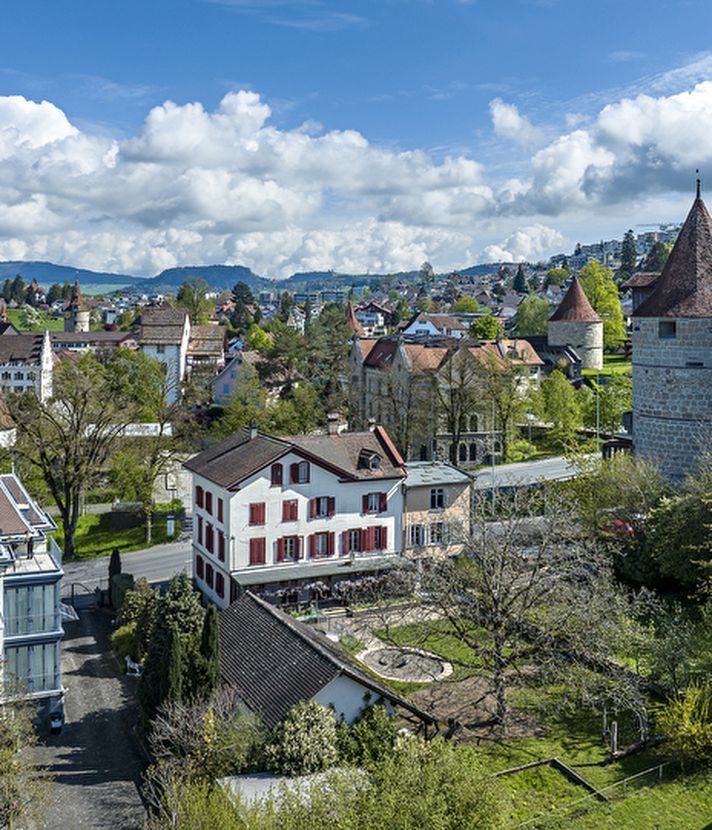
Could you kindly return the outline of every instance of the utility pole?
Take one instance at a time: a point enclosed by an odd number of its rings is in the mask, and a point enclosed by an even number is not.
[[[596,388],[596,450],[598,453],[600,446],[600,373],[597,373]]]

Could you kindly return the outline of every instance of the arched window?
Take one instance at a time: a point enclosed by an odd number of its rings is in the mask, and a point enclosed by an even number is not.
[[[467,459],[467,446],[464,444],[460,444],[459,449],[459,460],[462,461],[466,461]]]
[[[469,460],[473,462],[477,460],[477,447],[475,443],[472,443],[469,448]]]

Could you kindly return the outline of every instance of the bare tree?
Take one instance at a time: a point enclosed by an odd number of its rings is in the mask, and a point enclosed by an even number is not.
[[[470,417],[483,411],[483,403],[478,386],[480,374],[477,361],[472,355],[468,347],[472,345],[463,340],[446,360],[435,376],[433,384],[433,394],[436,415],[446,433],[451,436],[451,459],[455,464],[459,457],[459,448],[463,433],[467,432]]]

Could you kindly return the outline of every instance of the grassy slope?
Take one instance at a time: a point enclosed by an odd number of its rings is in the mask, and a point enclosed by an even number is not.
[[[21,311],[18,309],[12,308],[14,309],[7,309],[7,314],[8,322],[12,323],[17,329],[21,331],[23,330],[20,324],[20,317]],[[48,322],[48,329],[51,331],[63,331],[64,322],[62,318],[51,318]]]

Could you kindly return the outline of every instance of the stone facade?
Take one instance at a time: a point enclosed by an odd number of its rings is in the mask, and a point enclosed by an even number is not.
[[[471,509],[471,481],[461,483],[449,483],[438,485],[414,487],[406,489],[404,521],[404,555],[410,559],[434,558],[439,559],[462,554],[469,532]],[[431,491],[439,486],[444,490],[444,507],[440,509],[431,507]]]
[[[599,321],[585,321],[551,320],[548,324],[548,345],[553,346],[563,346],[570,345],[577,353],[581,359],[582,369],[600,370],[603,366],[603,323]]]
[[[712,425],[712,319],[670,318],[635,318],[632,332],[633,354],[633,375],[634,447],[636,455],[655,463],[663,475],[672,480],[679,480],[695,468],[702,452],[710,449],[710,429]]]

